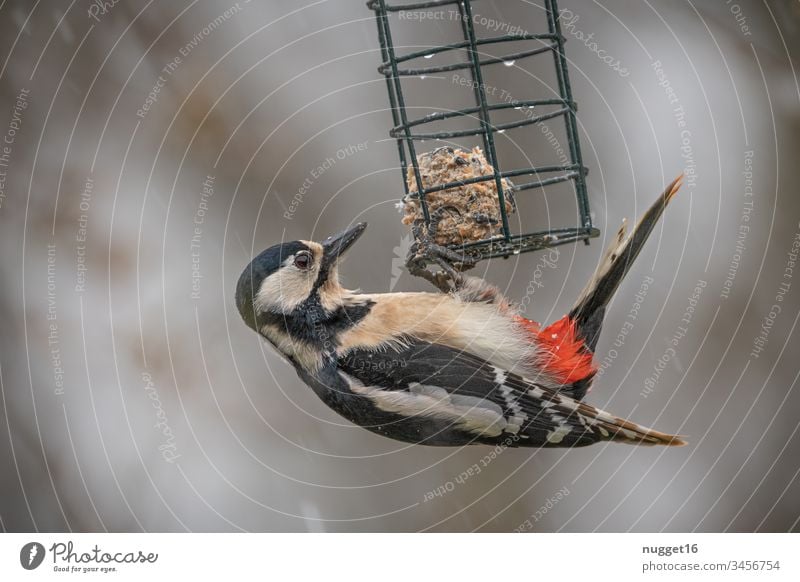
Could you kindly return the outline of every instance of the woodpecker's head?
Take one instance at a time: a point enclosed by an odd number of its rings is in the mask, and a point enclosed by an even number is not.
[[[257,256],[242,272],[236,288],[236,303],[240,314],[249,327],[261,333],[265,323],[290,316],[318,305],[327,311],[332,311],[342,303],[342,295],[347,292],[339,285],[337,265],[339,258],[364,232],[367,223],[360,223],[319,243],[311,241],[294,241],[274,245]]]

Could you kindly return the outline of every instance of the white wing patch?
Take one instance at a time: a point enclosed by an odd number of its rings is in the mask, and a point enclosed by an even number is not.
[[[571,432],[571,428],[566,424],[562,424],[553,430],[548,432],[547,441],[556,444],[561,442],[565,436],[566,436]]]
[[[401,390],[393,391],[365,385],[346,373],[339,372],[347,381],[353,392],[368,397],[379,409],[409,417],[416,416],[434,418],[450,422],[457,428],[477,435],[491,437],[498,436],[509,428],[509,422],[504,416],[501,406],[487,400],[475,397],[448,393],[445,389],[435,386],[411,383],[408,391]]]
[[[507,407],[512,413],[511,417],[507,420],[508,424],[506,431],[517,435],[521,429],[523,424],[528,418],[527,414],[523,412],[515,397],[515,393],[510,387],[505,384],[507,377],[507,373],[500,368],[494,366],[495,383],[499,386],[500,392],[504,399]]]

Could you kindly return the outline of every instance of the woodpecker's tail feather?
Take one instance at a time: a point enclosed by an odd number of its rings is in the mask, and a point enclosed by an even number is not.
[[[680,436],[665,433],[619,418],[598,410],[598,415],[596,416],[597,428],[602,428],[607,434],[603,440],[638,445],[652,445],[683,446],[688,443]]]
[[[632,445],[657,445],[680,446],[687,444],[682,436],[664,433],[616,416],[584,402],[577,400],[559,391],[554,394],[548,392],[542,395],[542,401],[547,403],[535,418],[538,422],[530,424],[532,428],[541,430],[543,424],[548,431],[546,441],[557,446],[583,446],[603,441],[612,441]],[[540,387],[527,392],[535,397],[537,392],[543,392]]]
[[[665,190],[655,203],[641,217],[631,233],[626,238],[626,225],[624,221],[611,244],[606,251],[597,270],[581,294],[576,304],[568,316],[575,321],[588,347],[594,352],[605,312],[605,308],[612,298],[620,283],[629,270],[665,209],[667,205],[677,192],[684,180],[681,173]]]

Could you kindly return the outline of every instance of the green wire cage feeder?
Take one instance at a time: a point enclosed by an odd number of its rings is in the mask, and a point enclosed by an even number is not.
[[[366,5],[375,12],[382,62],[379,71],[385,76],[393,122],[390,136],[396,139],[405,185],[405,201],[414,200],[419,211],[412,227],[416,240],[406,264],[412,273],[425,276],[439,285],[442,275],[451,279],[480,260],[513,255],[592,238],[600,233],[592,224],[585,179],[587,172],[582,161],[576,117],[576,104],[572,96],[556,0],[543,0],[548,31],[533,33],[523,32],[478,38],[471,0],[439,0],[423,2],[390,4],[384,0],[370,0]],[[433,194],[481,183],[491,190],[500,214],[490,235],[480,239],[437,245],[431,236],[440,217],[430,207],[429,197]],[[495,141],[496,134],[558,118],[563,119],[569,158],[566,163],[504,170],[498,160]],[[569,227],[514,234],[509,225],[508,208],[522,191],[542,188],[563,182],[572,182],[577,203],[578,225]],[[484,82],[484,68],[548,54],[552,55],[557,82],[548,96],[532,100],[490,102]],[[443,142],[479,135],[488,169],[483,175],[426,185],[418,157],[419,143],[426,140]],[[464,108],[447,108],[447,103],[436,103],[435,112],[418,118],[410,116],[404,89],[406,80],[454,71],[467,71],[475,105]],[[413,26],[423,20],[421,12],[446,9],[459,21],[463,39],[449,44],[415,43],[411,51],[401,54],[393,41],[393,33],[408,32],[396,29],[401,26]],[[535,111],[521,119],[494,123],[491,116],[508,109]],[[444,120],[459,120],[466,126],[448,131],[435,131]],[[439,264],[444,270],[437,282],[426,269],[429,263]],[[489,55],[489,45],[516,47],[500,55]],[[439,55],[434,66],[425,66],[434,55]],[[451,61],[440,65],[443,56]]]

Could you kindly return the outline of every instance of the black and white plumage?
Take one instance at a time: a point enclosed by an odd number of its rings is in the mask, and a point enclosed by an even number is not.
[[[614,417],[544,386],[532,382],[469,354],[445,346],[415,341],[406,347],[379,351],[353,350],[336,362],[337,373],[347,384],[347,391],[367,398],[376,410],[392,413],[394,426],[386,426],[384,420],[374,426],[362,426],[380,434],[422,444],[446,445],[515,443],[520,446],[570,447],[588,445],[598,441],[615,439],[647,444],[663,443],[671,437]],[[346,417],[347,411],[338,410]]]
[[[256,257],[240,276],[236,292],[237,307],[244,320],[292,363],[300,377],[327,405],[348,420],[375,433],[401,441],[429,445],[504,444],[533,447],[573,447],[611,440],[636,444],[684,444],[679,438],[620,419],[570,396],[584,394],[594,372],[579,382],[564,384],[559,366],[548,365],[548,345],[537,340],[509,307],[509,303],[493,287],[472,278],[460,293],[409,293],[361,294],[341,288],[338,278],[338,259],[362,234],[366,225],[361,223],[321,243],[298,241],[273,246]],[[629,259],[632,251],[638,252],[643,239],[632,249],[625,247],[610,260]],[[601,272],[593,289],[608,286]]]

